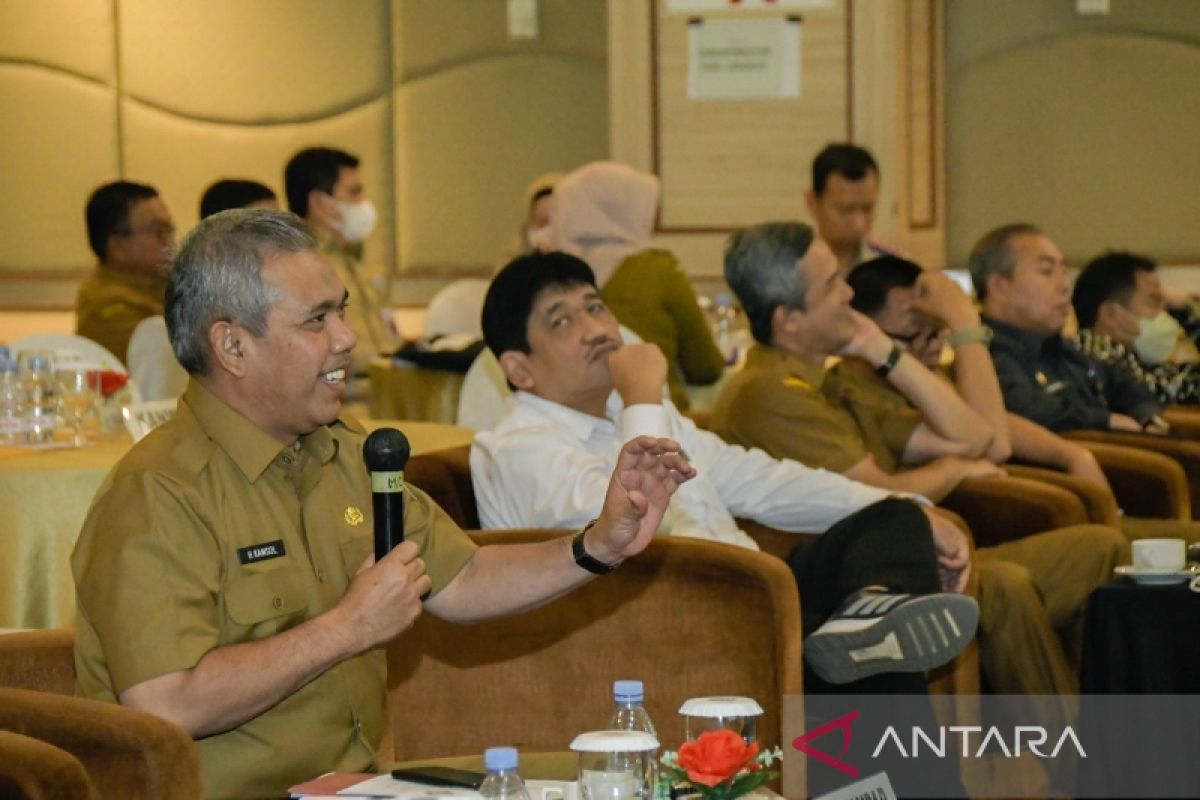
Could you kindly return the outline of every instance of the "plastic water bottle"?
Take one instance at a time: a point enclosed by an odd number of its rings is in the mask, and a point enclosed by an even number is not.
[[[485,750],[484,763],[487,774],[480,786],[479,792],[485,800],[530,800],[530,796],[523,781],[517,773],[518,759],[518,750],[513,747],[496,747]]]
[[[609,728],[615,730],[634,730],[649,733],[657,738],[657,731],[644,707],[644,684],[637,680],[616,680],[613,685],[613,693],[614,709],[609,722]]]
[[[27,440],[31,443],[39,443],[52,440],[57,419],[57,411],[54,390],[54,377],[49,357],[39,355],[30,357],[27,362],[27,372],[20,377],[24,390],[24,408],[23,419]]]
[[[644,706],[644,683],[638,680],[615,680],[613,686],[613,695],[614,707],[608,727],[614,730],[630,730],[648,733],[657,739],[658,735],[654,725]],[[658,768],[655,753],[649,760],[650,773],[647,778],[650,789],[650,797],[656,797]],[[627,769],[630,765],[611,763],[610,768],[617,772]]]
[[[22,417],[24,401],[24,393],[19,379],[17,362],[0,354],[0,445],[10,446],[24,442],[24,423]]]

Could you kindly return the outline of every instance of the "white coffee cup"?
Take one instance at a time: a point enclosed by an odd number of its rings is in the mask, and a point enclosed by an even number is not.
[[[1182,539],[1160,538],[1135,540],[1132,543],[1132,557],[1134,566],[1141,569],[1166,570],[1181,570],[1186,564],[1186,542]]]

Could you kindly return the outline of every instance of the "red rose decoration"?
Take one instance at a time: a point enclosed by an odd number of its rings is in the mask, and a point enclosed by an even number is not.
[[[110,397],[123,388],[128,383],[128,375],[124,373],[112,370],[104,370],[100,372],[101,390],[102,395],[106,398]]]
[[[690,781],[712,787],[732,778],[743,769],[754,769],[758,766],[754,760],[760,750],[757,743],[748,745],[740,735],[730,730],[722,729],[704,733],[694,740],[686,742],[679,748],[677,764],[686,771]]]

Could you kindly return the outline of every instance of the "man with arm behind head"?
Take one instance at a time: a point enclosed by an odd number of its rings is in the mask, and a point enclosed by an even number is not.
[[[666,370],[665,358],[654,345],[622,345],[615,319],[602,301],[589,266],[566,253],[547,253],[517,258],[495,277],[484,305],[484,337],[516,390],[516,407],[494,431],[478,433],[471,451],[472,475],[483,527],[580,525],[596,513],[605,471],[610,471],[621,441],[637,435],[669,436],[680,443],[699,475],[676,494],[659,533],[708,539],[757,550],[756,542],[736,526],[734,516],[745,516],[775,528],[825,533],[812,544],[797,548],[789,559],[801,591],[807,661],[817,674],[805,679],[809,688],[860,680],[883,691],[903,684],[885,672],[922,670],[953,657],[971,636],[975,606],[967,597],[934,594],[937,590],[962,591],[969,567],[965,538],[957,528],[916,504],[829,473],[770,458],[761,451],[727,445],[684,418],[662,394]],[[958,633],[920,658],[896,627],[900,619],[923,608],[943,608],[955,617]],[[858,621],[847,630],[843,605],[848,598],[897,611]],[[884,600],[887,592],[919,596]],[[866,602],[862,589],[878,601]],[[871,650],[887,641],[884,651]]]
[[[376,563],[373,552],[371,486],[362,459],[364,432],[354,421],[338,419],[356,336],[345,320],[347,290],[316,250],[317,244],[300,218],[281,212],[234,210],[203,220],[183,243],[168,284],[166,310],[172,346],[191,378],[175,418],[149,434],[120,461],[97,494],[71,559],[78,601],[76,659],[77,693],[154,713],[182,727],[197,740],[207,797],[280,797],[290,785],[322,772],[378,769],[386,686],[385,644],[408,629],[423,610],[466,624],[538,606],[591,579],[566,538],[532,545],[476,547],[426,495],[410,488],[405,506],[405,541]],[[585,553],[608,565],[640,552],[659,525],[671,492],[693,474],[673,442],[642,437],[624,446],[603,490],[596,523],[580,539]]]
[[[830,250],[801,223],[775,223],[751,227],[732,236],[726,252],[726,279],[742,302],[758,345],[750,352],[745,368],[725,385],[714,410],[713,428],[728,441],[748,447],[760,447],[775,456],[834,471],[881,488],[923,492],[936,502],[965,478],[1003,474],[990,459],[1007,459],[1009,440],[943,382],[867,318],[850,308],[852,292],[841,276]],[[1069,693],[1078,687],[1054,630],[1077,627],[1090,590],[1109,577],[1124,544],[1119,532],[1099,526],[1079,526],[976,550],[980,588],[982,656],[987,677],[995,691]],[[912,405],[897,404],[841,365],[826,369],[831,355],[863,358]],[[977,331],[980,321],[968,302],[948,302],[942,307],[948,323],[961,335]],[[977,335],[965,335],[959,349],[986,358],[986,346]]]

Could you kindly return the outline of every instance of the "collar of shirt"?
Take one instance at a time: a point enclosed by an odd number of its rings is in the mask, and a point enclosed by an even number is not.
[[[246,478],[253,484],[283,450],[290,450],[218,398],[192,378],[181,400],[190,411],[207,435],[228,454]],[[336,453],[336,441],[327,427],[323,426],[300,438],[302,448],[321,463],[327,463]]]
[[[814,365],[785,350],[767,345],[757,344],[748,352],[745,370],[769,370],[778,372],[789,378],[800,380],[814,391],[820,392],[829,374],[828,370],[822,365]]]
[[[576,410],[562,404],[519,390],[514,394],[517,403],[541,416],[546,417],[568,430],[581,441],[587,441],[600,426],[607,426],[611,430],[618,428],[620,417],[624,404],[616,391],[611,392],[606,402],[606,418],[602,419]]]
[[[1052,334],[1048,335],[1020,328],[1011,324],[983,316],[982,321],[994,331],[994,340],[1000,340],[1006,342],[1015,347],[1032,361],[1037,359],[1043,351],[1061,346],[1062,336],[1058,334]]]
[[[161,297],[164,293],[167,280],[166,275],[161,273],[149,274],[130,273],[116,270],[99,263],[97,267],[97,275],[99,280],[104,283],[115,283],[127,286],[137,291]]]

